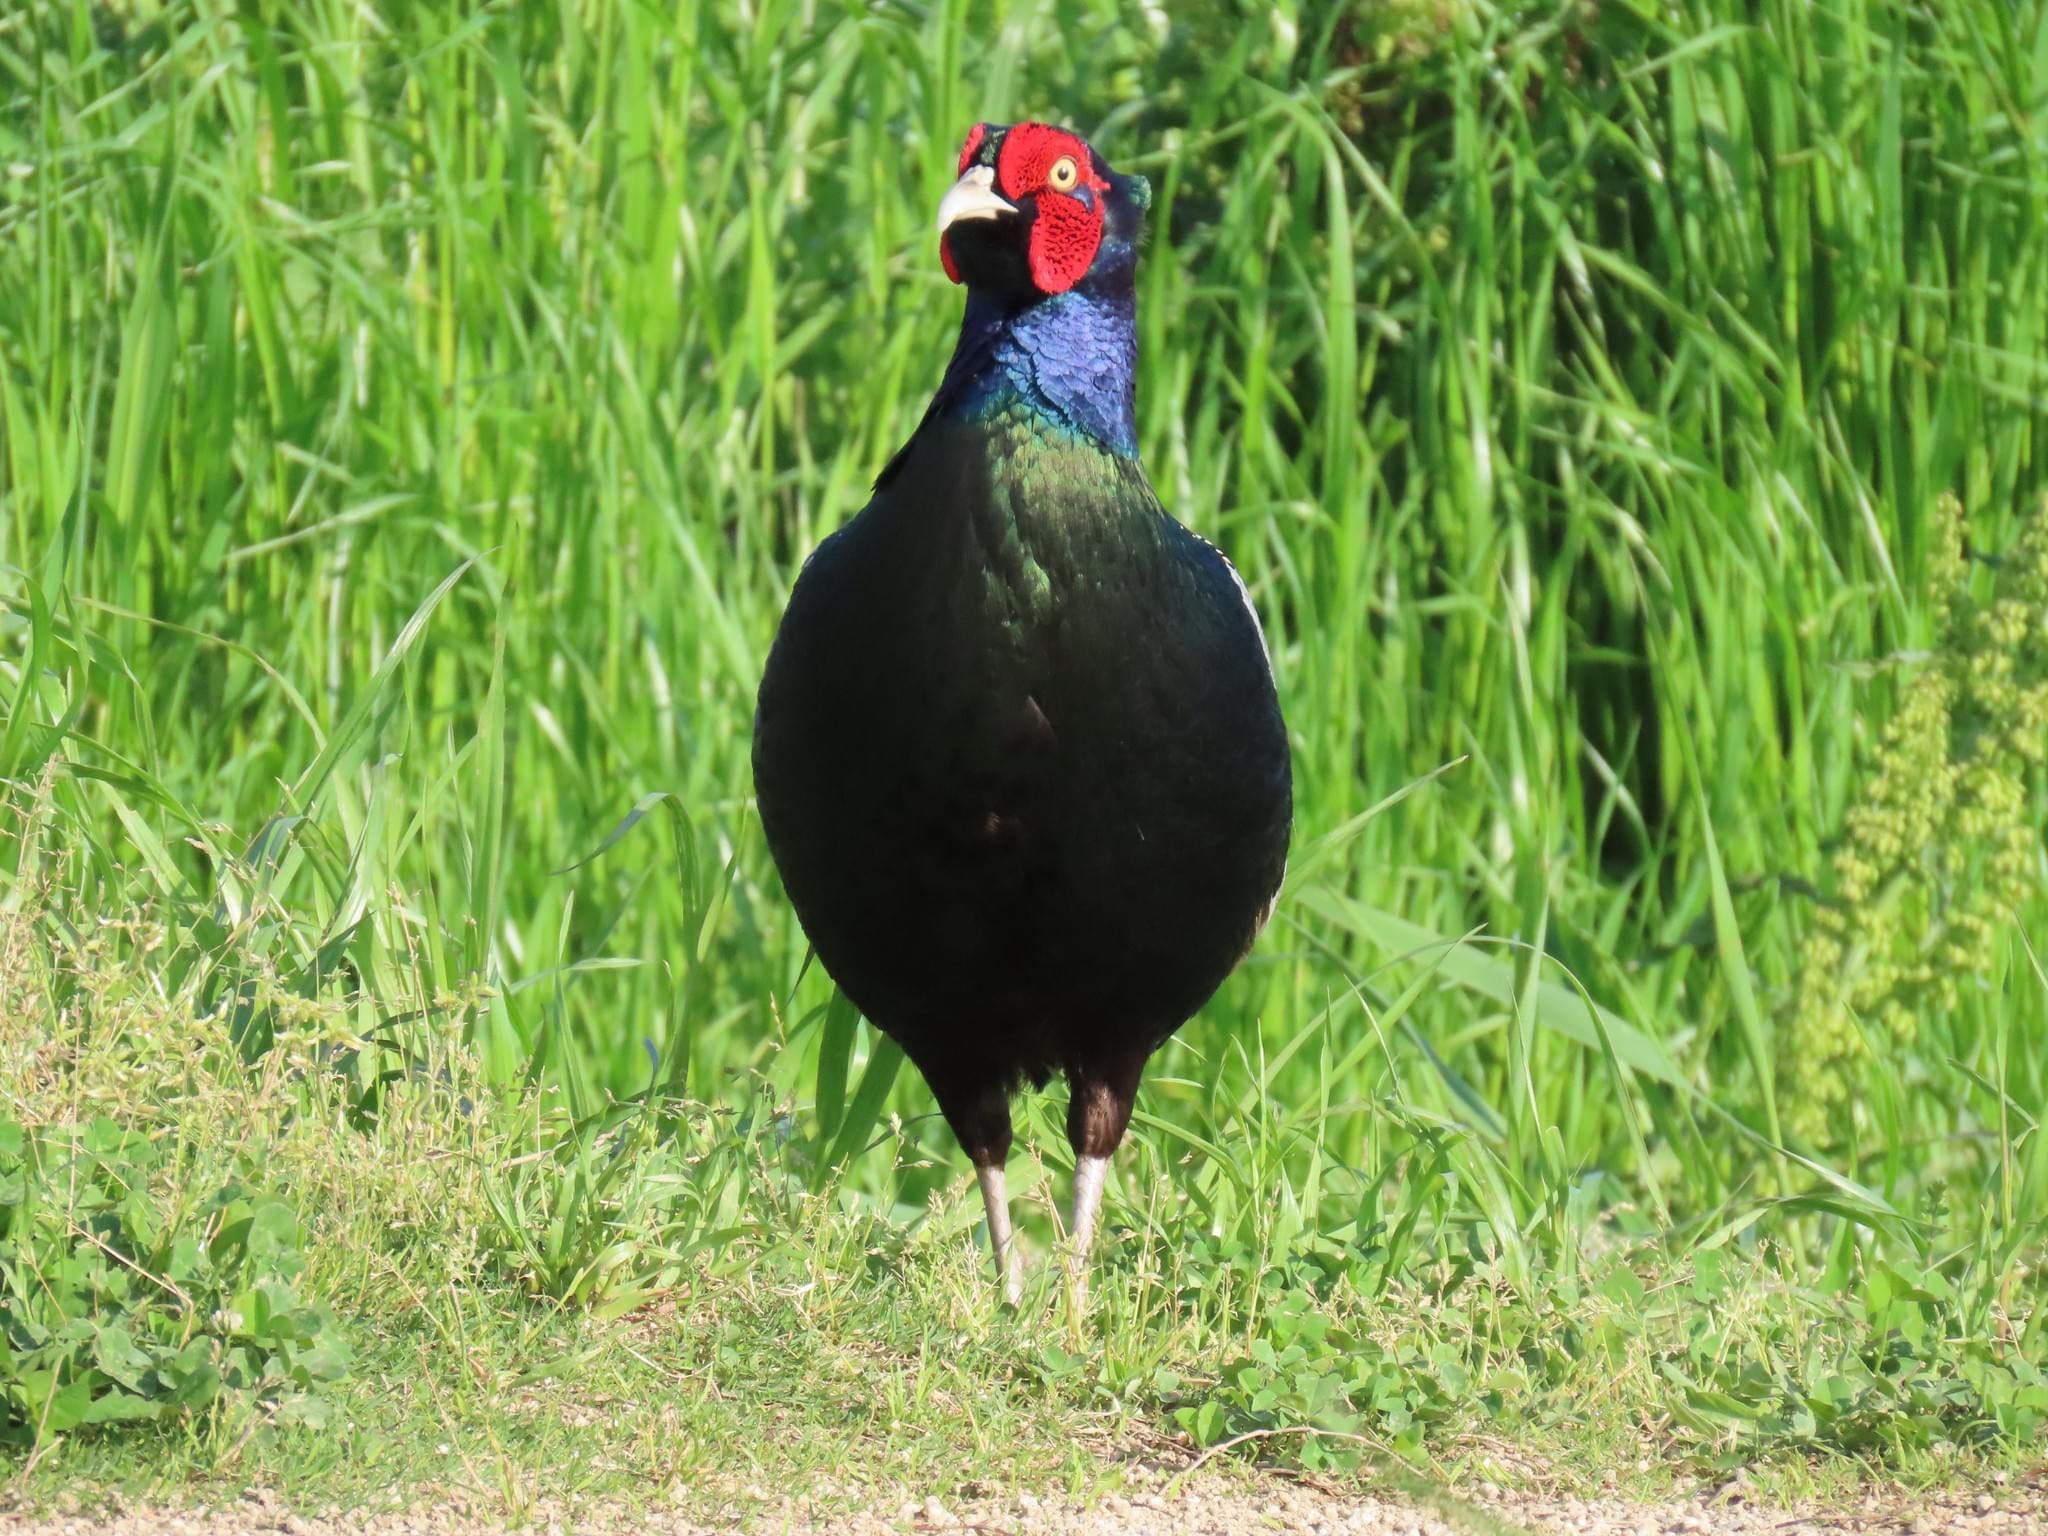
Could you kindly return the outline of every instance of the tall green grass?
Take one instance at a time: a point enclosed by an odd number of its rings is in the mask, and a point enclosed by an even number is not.
[[[1068,121],[1159,190],[1141,280],[1140,445],[1164,501],[1233,555],[1267,621],[1295,747],[1299,833],[1282,916],[1239,975],[1154,1064],[1113,1215],[1142,1227],[1163,1199],[1221,1238],[1266,1246],[1470,1229],[1525,1287],[1566,1266],[1596,1212],[1630,1234],[1782,1245],[1815,1265],[1865,1239],[2002,1272],[2047,1216],[2048,990],[2017,936],[2048,932],[2039,880],[1956,1007],[1861,1059],[1854,1114],[1798,1133],[1799,1042],[1780,1039],[1812,897],[1902,675],[1936,635],[1927,575],[1937,494],[1962,495],[1974,551],[1995,558],[2048,484],[2048,10],[2034,0],[1778,0],[1394,7],[753,5],[73,4],[26,0],[0,21],[0,751],[25,813],[5,851],[8,906],[60,960],[103,924],[176,1006],[225,1013],[251,1060],[284,1035],[327,1034],[369,1117],[381,1091],[459,1033],[503,1089],[543,1088],[583,1122],[648,1089],[783,1116],[785,1154],[814,1185],[844,1156],[843,1195],[906,1219],[965,1177],[925,1091],[831,996],[777,887],[751,811],[746,749],[758,667],[798,561],[857,507],[940,375],[957,310],[928,233],[958,142],[977,119]],[[25,997],[40,1030],[75,1027],[56,980]],[[1058,1105],[1026,1106],[1030,1144],[1059,1164]]]

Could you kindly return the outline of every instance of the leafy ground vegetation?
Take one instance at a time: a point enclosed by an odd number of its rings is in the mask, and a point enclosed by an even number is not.
[[[1318,1468],[1636,1484],[1742,1463],[1823,1493],[1879,1471],[1929,1481],[2026,1461],[2048,1411],[2040,1264],[2048,1197],[2043,738],[2048,736],[2048,10],[2037,0],[1174,5],[447,5],[24,0],[0,29],[0,1430],[17,1489],[275,1487],[340,1501],[428,1482],[523,1509],[538,1493],[696,1498],[735,1482],[946,1489],[992,1458],[1007,1477],[1086,1489],[1127,1454],[1216,1446]],[[1034,115],[1070,122],[1158,189],[1142,285],[1141,446],[1166,503],[1232,553],[1266,619],[1294,738],[1300,829],[1280,915],[1252,959],[1157,1061],[1112,1185],[1102,1273],[1086,1316],[1045,1276],[1017,1315],[995,1308],[970,1180],[927,1096],[807,960],[749,810],[751,692],[793,568],[913,425],[951,341],[929,218],[968,126]],[[1054,1097],[1027,1100],[1012,1184],[1041,1255],[1066,1154]]]

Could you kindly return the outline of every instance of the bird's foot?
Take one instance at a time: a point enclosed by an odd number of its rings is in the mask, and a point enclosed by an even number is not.
[[[1006,1174],[1002,1165],[977,1166],[977,1177],[984,1200],[992,1251],[1003,1286],[1006,1301],[1013,1307],[1021,1304],[1023,1289],[1022,1255],[1011,1224],[1007,1197]]]
[[[1107,1156],[1082,1154],[1077,1157],[1074,1181],[1073,1218],[1069,1233],[1074,1263],[1085,1268],[1094,1238],[1109,1161]]]
[[[1089,1296],[1090,1259],[1109,1162],[1108,1156],[1082,1154],[1077,1157],[1074,1184],[1073,1219],[1069,1230],[1066,1260],[1066,1276],[1072,1305],[1071,1315],[1077,1319],[1086,1313]]]

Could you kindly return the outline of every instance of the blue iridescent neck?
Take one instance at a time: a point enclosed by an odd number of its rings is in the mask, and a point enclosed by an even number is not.
[[[1091,439],[1118,456],[1136,457],[1134,406],[1136,351],[1134,292],[1127,277],[1123,281],[1089,282],[1017,309],[970,290],[958,344],[934,404],[934,415],[960,421],[980,421],[1018,405],[1058,428]]]

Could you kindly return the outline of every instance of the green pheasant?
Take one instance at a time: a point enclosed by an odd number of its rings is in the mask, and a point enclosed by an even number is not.
[[[753,760],[763,825],[791,900],[822,964],[869,1020],[905,1048],[977,1169],[999,1272],[1012,1302],[1022,1286],[1004,1186],[1012,1092],[1062,1072],[1072,1087],[1067,1129],[1077,1160],[1071,1235],[1076,1266],[1086,1262],[1109,1159],[1125,1133],[1144,1062],[1206,1000],[1252,945],[1282,882],[1291,816],[1290,756],[1267,649],[1245,588],[1223,555],[1162,510],[1135,452],[1135,269],[1149,185],[1115,172],[1079,137],[1041,123],[975,127],[938,214],[941,263],[968,292],[957,348],[918,430],[882,471],[868,505],[806,560],[760,684]]]

